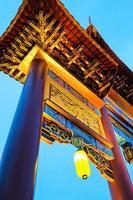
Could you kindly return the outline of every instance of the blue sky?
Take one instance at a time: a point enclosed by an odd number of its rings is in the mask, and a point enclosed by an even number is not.
[[[63,200],[80,200],[85,198],[89,199],[90,198],[96,200],[110,200],[110,196],[106,180],[101,177],[95,167],[91,164],[92,173],[90,178],[84,181],[77,178],[73,162],[73,155],[75,151],[75,148],[69,145],[63,145],[55,144],[51,146],[41,143],[40,148],[39,163],[35,195],[35,200]],[[71,13],[81,25],[85,28],[88,26],[88,19],[91,15],[92,23],[94,24],[105,40],[121,59],[133,70],[133,25],[132,21],[133,17],[133,0],[109,0],[111,1],[103,0],[62,0],[62,1]],[[16,108],[19,97],[23,86],[0,71],[0,155],[1,155]],[[0,35],[3,33],[13,18],[18,8],[22,1],[18,0],[2,0],[0,4]],[[131,176],[133,173],[133,167],[128,165],[128,169]],[[132,178],[133,181],[133,174]]]

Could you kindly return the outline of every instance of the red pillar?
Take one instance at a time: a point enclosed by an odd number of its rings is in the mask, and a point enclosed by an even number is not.
[[[113,183],[109,182],[108,183],[108,187],[109,185],[110,192],[112,199],[113,200],[122,200],[120,196],[119,191],[117,188],[116,182],[111,182]]]
[[[113,144],[113,149],[112,149],[114,156],[114,160],[112,161],[112,165],[115,181],[115,183],[109,183],[112,195],[112,199],[115,200],[133,200],[133,187],[131,181],[131,180],[127,171],[125,163],[120,150],[113,128],[108,115],[106,107],[105,106],[101,109],[102,121],[107,139]]]
[[[0,166],[0,200],[32,200],[33,198],[34,183],[35,171],[35,167],[37,158],[40,139],[41,131],[41,127],[43,108],[44,82],[45,84],[46,67],[47,65],[44,60],[39,59],[35,59],[31,64],[30,70],[21,95],[15,115],[13,121],[2,156]]]

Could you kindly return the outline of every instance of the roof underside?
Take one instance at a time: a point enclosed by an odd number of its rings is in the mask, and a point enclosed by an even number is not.
[[[129,102],[130,102],[132,106],[133,102],[133,73],[126,65],[126,64],[121,61],[118,57],[107,44],[103,39],[102,37],[96,29],[91,23],[87,30],[86,30],[91,37],[109,54],[118,64],[118,68],[117,75],[114,81],[113,88],[113,89],[123,97]]]
[[[57,0],[24,0],[16,16],[6,31],[0,39],[0,69],[12,77],[21,82],[24,82],[26,75],[19,69],[19,65],[24,58],[35,44],[39,45],[41,49],[42,49],[59,62],[65,69],[71,73],[85,85],[101,98],[103,98],[109,91],[111,87],[112,87],[131,104],[133,103],[133,84],[132,86],[133,74],[127,67],[113,52],[104,41],[98,32],[95,35],[92,26],[85,31],[64,7],[62,3]]]

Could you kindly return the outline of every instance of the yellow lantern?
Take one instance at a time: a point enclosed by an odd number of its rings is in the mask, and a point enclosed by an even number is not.
[[[88,160],[87,153],[86,155],[85,151],[81,150],[80,150],[76,151],[76,152],[74,156],[74,161],[76,169],[76,174],[82,179],[87,179],[91,172]]]

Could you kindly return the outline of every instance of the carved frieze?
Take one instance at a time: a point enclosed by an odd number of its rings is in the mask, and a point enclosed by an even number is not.
[[[75,97],[83,103],[97,114],[100,115],[100,112],[98,108],[91,103],[77,91],[75,90],[63,80],[53,72],[50,70],[49,69],[48,74],[50,77],[51,78],[55,81],[61,86],[64,88]]]
[[[46,138],[46,142],[51,144],[52,143],[56,140],[60,143],[69,144],[71,144],[80,149],[81,149],[85,150],[88,156],[88,157],[96,166],[102,175],[103,177],[112,182],[113,180],[113,175],[110,163],[110,160],[113,159],[112,155],[112,151],[106,147],[90,135],[87,134],[70,121],[60,114],[58,113],[48,106],[46,106],[44,111],[48,114],[44,116],[43,122],[42,135],[44,138],[44,142]]]
[[[126,111],[125,108],[119,101],[114,98],[112,99],[115,103],[115,104],[107,98],[104,99],[104,100],[108,106],[109,107],[111,108],[116,112],[127,121],[129,122],[127,123],[133,124],[133,119],[130,119],[132,118],[128,116],[125,111]],[[117,105],[119,106],[116,106]]]
[[[76,100],[66,93],[65,93],[57,88],[53,85],[51,83],[50,94],[50,100],[58,105],[67,112],[71,115],[73,116],[80,121],[90,128],[96,132],[96,133],[101,134],[101,132],[98,120],[93,114],[86,109],[80,104]]]
[[[56,123],[53,121],[51,121],[45,118],[45,120],[43,122],[43,130],[46,134],[50,134],[50,135],[52,138],[60,143],[70,143],[72,136],[72,131],[67,129],[68,128],[65,128],[60,125],[56,122]]]
[[[106,156],[104,157],[108,157],[108,159],[112,159],[113,157],[113,155],[111,149],[104,145],[99,141],[89,134],[88,134],[83,130],[77,126],[72,122],[65,117],[61,114],[56,111],[52,108],[48,106],[45,106],[44,111],[46,113],[53,118],[56,122],[57,123],[61,124],[62,125],[73,132],[73,137],[71,139],[73,138],[78,139],[76,138],[80,138],[82,139],[84,143],[90,144],[94,146]],[[70,142],[73,143],[73,141]],[[81,144],[83,143],[81,142],[80,142]]]
[[[85,145],[83,148],[83,150],[87,153],[88,157],[96,166],[100,172],[102,176],[111,182],[115,181],[114,180],[114,178],[111,165],[110,161],[104,158],[103,155],[102,155],[97,151],[96,151],[95,147],[94,147],[91,145]]]

